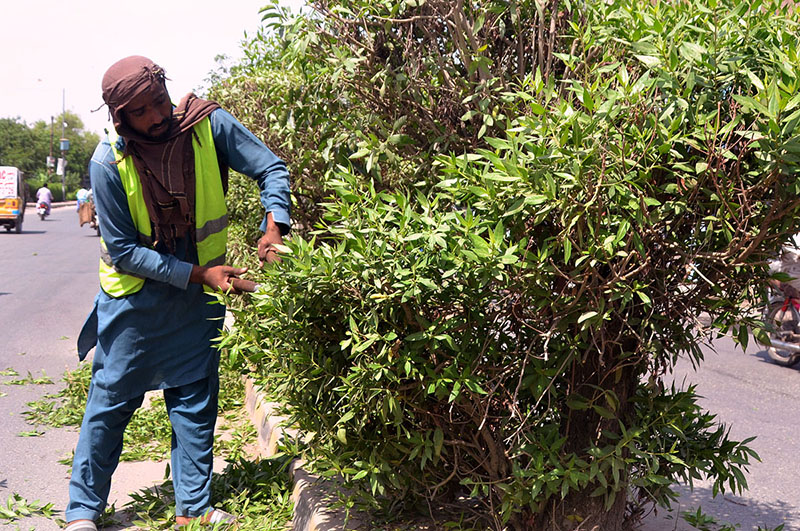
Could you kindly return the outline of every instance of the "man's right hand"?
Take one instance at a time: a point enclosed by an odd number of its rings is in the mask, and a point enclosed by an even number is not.
[[[281,261],[276,245],[280,245],[283,241],[280,229],[274,221],[271,211],[267,216],[267,225],[265,233],[261,237],[258,242],[257,251],[259,259],[259,265],[262,266],[266,263],[273,263]]]
[[[246,291],[255,291],[255,284],[251,281],[238,278],[243,274],[247,272],[247,268],[240,268],[224,265],[208,267],[194,265],[190,277],[190,282],[206,285],[215,291],[219,289],[223,291],[236,294],[240,294]]]

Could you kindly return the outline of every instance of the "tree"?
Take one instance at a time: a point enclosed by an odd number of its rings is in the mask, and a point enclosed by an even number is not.
[[[236,312],[240,324],[223,342],[235,358],[242,355],[307,437],[306,457],[325,474],[341,474],[373,504],[407,503],[467,513],[496,529],[623,529],[646,503],[670,504],[674,481],[710,477],[716,491],[745,489],[744,471],[755,454],[698,406],[693,389],[666,388],[662,380],[680,355],[702,362],[702,344],[730,331],[743,344],[760,325],[741,308],[762,303],[768,274],[765,263],[793,233],[800,203],[797,15],[776,2],[616,1],[558,2],[375,2],[341,0],[315,3],[316,15],[290,20],[268,10],[274,33],[250,47],[276,46],[272,53],[256,54],[216,91],[283,148],[305,173],[296,185],[313,202],[298,201],[305,229],[292,241],[283,267],[262,271],[263,293]],[[698,328],[696,316],[710,314],[712,328]]]
[[[34,141],[33,135],[29,127],[23,122],[10,118],[4,118],[0,120],[0,165],[10,166],[14,166],[27,173],[35,171],[36,165],[35,161],[30,157],[30,148]]]
[[[70,148],[66,155],[68,162],[65,180],[67,190],[74,192],[81,184],[83,178],[88,172],[88,163],[99,140],[98,134],[83,130],[84,124],[78,115],[67,111],[63,116],[56,117],[53,126],[45,121],[41,120],[29,125],[17,119],[0,119],[0,164],[19,167],[26,175],[26,179],[31,183],[34,190],[43,182],[60,183],[61,178],[53,172],[48,172],[46,161],[52,150],[54,158],[60,157],[61,122],[65,122],[64,137],[70,141]],[[60,187],[53,187],[54,194],[60,198]]]

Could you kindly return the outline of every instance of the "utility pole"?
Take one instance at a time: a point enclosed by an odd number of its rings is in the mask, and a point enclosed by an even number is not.
[[[65,89],[62,89],[62,114],[61,118],[62,124],[62,128],[60,144],[61,156],[61,164],[62,170],[61,174],[62,182],[62,202],[66,199],[65,181],[67,161],[65,156],[66,152],[69,148],[69,142],[65,137],[65,127],[66,123],[65,108]]]
[[[53,157],[54,130],[54,118],[51,114],[50,141],[50,145],[49,156],[47,162],[48,182],[55,166],[55,161]]]

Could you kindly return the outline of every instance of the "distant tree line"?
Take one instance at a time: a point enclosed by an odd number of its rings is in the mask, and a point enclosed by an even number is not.
[[[62,133],[62,120],[65,124],[63,128],[63,135],[69,142],[69,149],[66,154],[67,168],[65,179],[66,198],[74,197],[75,192],[88,180],[88,163],[99,138],[97,134],[84,130],[84,124],[78,115],[68,111],[62,115],[55,117],[52,125],[43,120],[29,124],[19,118],[0,118],[0,165],[17,167],[24,172],[29,195],[45,182],[49,182],[56,200],[62,199],[61,176],[56,175],[56,168],[47,168],[47,157],[52,153],[57,160],[60,156],[60,141]]]

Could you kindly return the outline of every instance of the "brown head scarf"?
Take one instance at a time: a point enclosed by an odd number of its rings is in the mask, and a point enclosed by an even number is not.
[[[117,62],[108,69],[102,80],[103,99],[108,106],[117,134],[125,139],[124,156],[131,156],[141,181],[144,199],[153,228],[155,244],[164,243],[170,252],[174,251],[174,241],[188,232],[194,240],[195,216],[194,208],[195,182],[194,152],[192,146],[192,127],[220,106],[216,103],[200,99],[191,93],[185,96],[174,110],[168,133],[156,139],[140,134],[127,124],[123,110],[135,97],[152,90],[166,90],[164,70],[147,58],[139,56],[131,56]]]

